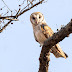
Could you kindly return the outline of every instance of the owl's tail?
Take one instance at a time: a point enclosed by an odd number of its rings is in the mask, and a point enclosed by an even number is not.
[[[65,52],[63,52],[59,44],[57,44],[51,48],[51,53],[53,53],[56,58],[63,57],[66,59],[68,56]]]

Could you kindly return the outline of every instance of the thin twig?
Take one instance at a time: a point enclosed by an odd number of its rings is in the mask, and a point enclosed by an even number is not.
[[[3,2],[10,11],[11,11],[4,1],[5,0],[2,0]]]
[[[18,16],[17,16],[21,9],[20,7],[16,15],[16,19]]]
[[[9,18],[5,18],[6,20],[17,21],[19,20],[17,19],[15,19],[11,18],[13,19]]]
[[[37,3],[31,7],[19,13],[17,16],[18,17],[24,13],[28,11],[34,7],[42,3],[44,0],[41,1]],[[6,25],[5,23],[5,27],[4,25],[0,31],[1,33],[9,24],[9,22],[10,24],[12,20],[10,20]],[[16,14],[15,17],[16,19]]]
[[[22,14],[36,6],[42,3],[44,0],[43,0],[39,2],[27,9],[22,12],[19,13],[18,16],[22,15]]]
[[[11,19],[6,25],[5,23],[5,27],[4,25],[0,31],[0,34],[9,24],[10,22],[11,24]]]
[[[26,7],[29,7],[27,6],[31,4],[29,2],[29,4],[20,11],[20,14],[25,8],[26,10]]]
[[[8,11],[2,16],[4,16],[10,12]]]

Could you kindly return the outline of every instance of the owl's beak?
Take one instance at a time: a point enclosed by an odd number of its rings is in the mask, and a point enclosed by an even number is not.
[[[38,21],[36,21],[36,24],[38,24]]]
[[[40,23],[39,22],[37,18],[36,20],[36,24]]]

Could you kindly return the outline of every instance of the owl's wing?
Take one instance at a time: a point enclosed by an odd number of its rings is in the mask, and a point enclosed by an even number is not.
[[[42,24],[40,27],[41,30],[46,37],[47,38],[48,38],[53,35],[54,32],[52,30],[47,24]]]
[[[53,53],[56,58],[61,57],[62,57],[66,58],[67,56],[67,54],[63,52],[59,44],[55,44],[57,45],[53,46],[53,48],[51,48],[51,52]],[[43,33],[44,34],[46,38],[48,38],[52,36],[54,32],[52,30],[48,25],[44,24],[42,24],[40,28]]]
[[[67,58],[69,56],[64,52],[63,52],[59,44],[58,42],[57,44],[50,49],[52,50],[51,53],[53,53],[56,58],[62,57]]]

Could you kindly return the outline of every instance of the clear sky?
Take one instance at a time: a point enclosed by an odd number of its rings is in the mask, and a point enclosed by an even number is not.
[[[34,38],[33,31],[30,21],[30,17],[31,13],[36,12],[42,12],[44,15],[46,21],[48,25],[52,28],[55,33],[58,27],[59,29],[61,25],[65,25],[71,20],[72,16],[72,0],[48,0],[48,2],[42,4],[36,7],[35,7],[29,11],[25,13],[19,17],[19,21],[15,22],[14,21],[12,26],[11,24],[1,33],[0,34],[0,72],[38,72],[39,66],[39,58],[41,50],[41,47],[39,47],[39,43],[36,42]],[[62,42],[61,40],[60,45],[63,50],[64,51],[68,54],[68,58],[67,59],[61,58],[55,58],[53,54],[52,53],[50,57],[49,72],[72,72],[72,44],[71,46],[72,42],[72,34],[67,38],[65,38]],[[18,3],[18,0],[4,0],[5,2],[11,10],[15,10],[14,9],[18,10],[18,4],[20,4],[20,0]],[[2,2],[2,0],[0,0],[0,7],[2,7],[5,5]],[[2,9],[4,10],[3,12],[5,13],[7,10],[7,8]],[[1,9],[0,12],[1,13],[2,13]]]

